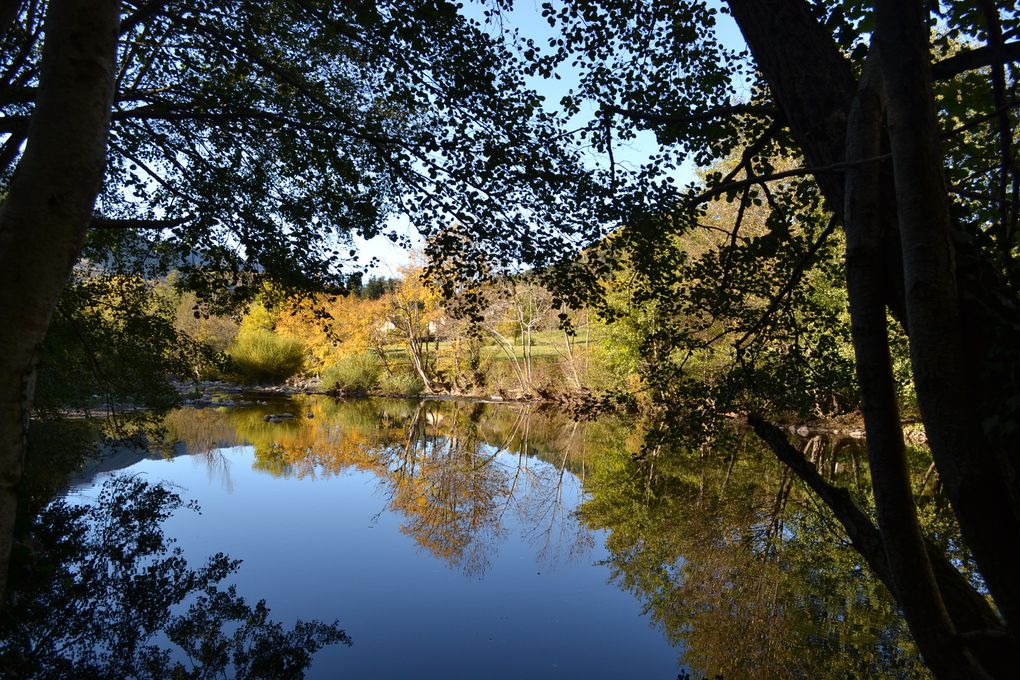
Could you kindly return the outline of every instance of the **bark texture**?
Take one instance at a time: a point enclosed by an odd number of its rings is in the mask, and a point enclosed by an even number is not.
[[[728,0],[729,7],[769,88],[809,166],[826,167],[846,161],[847,120],[857,86],[850,64],[836,46],[829,31],[820,24],[805,0]],[[893,193],[889,192],[882,200],[880,217],[882,244],[882,279],[883,301],[898,321],[905,325],[902,268]],[[818,173],[815,179],[830,209],[842,223],[845,206],[845,185],[842,173]]]
[[[933,456],[965,538],[976,557],[989,588],[1016,640],[1020,618],[1020,528],[1004,468],[981,425],[984,386],[975,383],[981,373],[980,358],[965,341],[949,206],[932,91],[927,22],[922,4],[877,0],[875,39],[879,49],[888,105],[888,128],[892,154],[910,336],[911,365],[921,413]]]
[[[957,634],[940,592],[917,517],[896,396],[882,284],[881,217],[881,164],[865,162],[881,155],[884,114],[878,52],[872,47],[848,120],[847,161],[852,163],[845,176],[846,273],[856,365],[867,438],[868,457],[875,498],[876,514],[894,592],[926,663],[942,677],[978,677],[984,672],[963,646],[951,644]]]
[[[18,488],[22,472],[29,413],[33,399],[36,350],[43,339],[58,298],[76,262],[102,180],[114,86],[114,74],[120,3],[115,0],[53,0],[48,7],[38,93],[24,152],[9,187],[7,198],[0,210],[0,356],[0,593],[4,593],[17,505]]]

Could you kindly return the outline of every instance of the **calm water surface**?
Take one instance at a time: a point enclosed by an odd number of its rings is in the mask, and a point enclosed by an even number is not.
[[[640,601],[612,583],[605,531],[588,529],[575,514],[583,497],[584,437],[578,425],[555,423],[558,431],[528,432],[537,425],[519,408],[491,409],[475,405],[368,401],[338,404],[325,400],[308,399],[251,409],[178,411],[169,420],[180,441],[170,459],[145,459],[118,471],[173,485],[183,497],[199,499],[203,513],[178,512],[166,525],[166,534],[176,537],[186,556],[197,561],[220,550],[245,562],[231,581],[250,602],[265,598],[275,619],[288,625],[297,619],[339,620],[354,644],[320,651],[307,677],[398,678],[528,678],[676,678],[679,652],[651,622]],[[107,473],[101,473],[72,491],[82,501],[94,496]],[[265,423],[263,415],[287,410],[299,416],[281,423]]]
[[[621,419],[576,424],[563,414],[528,406],[370,399],[344,402],[300,396],[274,403],[175,411],[166,420],[173,446],[161,454],[118,458],[79,478],[70,491],[73,502],[91,502],[108,475],[126,473],[173,485],[183,497],[198,499],[203,513],[177,512],[164,527],[195,565],[221,550],[244,563],[229,580],[249,602],[265,599],[275,619],[288,626],[299,619],[338,620],[354,644],[329,647],[316,654],[309,678],[677,678],[679,674],[731,678],[923,677],[925,673],[900,618],[824,512],[798,489],[788,470],[739,433],[709,452],[643,446],[643,432]],[[813,439],[804,449],[826,478],[867,498],[866,463],[854,446]],[[265,416],[283,411],[296,417],[268,423]]]

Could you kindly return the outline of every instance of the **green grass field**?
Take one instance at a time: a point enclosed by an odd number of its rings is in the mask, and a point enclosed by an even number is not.
[[[535,359],[561,358],[565,353],[564,336],[560,331],[541,331],[532,335],[531,356]],[[480,349],[483,360],[492,361],[509,361],[503,348],[493,342],[489,341]],[[387,360],[402,363],[409,361],[406,348],[402,343],[394,343],[383,347]],[[440,358],[453,356],[456,352],[456,340],[446,340],[438,343],[438,351]],[[523,348],[518,338],[512,348],[513,355],[520,360],[524,358]],[[435,350],[436,346],[433,342],[430,346],[430,351]]]

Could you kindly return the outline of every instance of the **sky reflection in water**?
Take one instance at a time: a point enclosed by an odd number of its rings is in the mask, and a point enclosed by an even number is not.
[[[341,405],[324,399],[304,399],[271,407],[228,410],[183,410],[170,416],[170,430],[182,440],[188,453],[167,459],[142,460],[122,471],[178,486],[183,497],[199,499],[203,514],[178,513],[165,528],[195,562],[220,550],[245,562],[231,581],[250,602],[265,598],[277,621],[339,618],[354,646],[330,648],[320,652],[307,677],[676,678],[678,652],[650,622],[637,598],[610,583],[604,532],[586,529],[573,514],[580,501],[586,436],[566,420],[540,434],[518,408],[482,409],[476,405],[367,401]],[[277,424],[263,422],[264,413],[291,410],[300,417]],[[89,498],[95,487],[79,485],[75,493]]]

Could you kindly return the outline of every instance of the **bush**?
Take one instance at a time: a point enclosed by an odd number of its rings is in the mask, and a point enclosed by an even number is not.
[[[399,370],[389,374],[383,375],[380,381],[380,386],[383,391],[391,394],[412,395],[418,395],[423,391],[424,386],[419,376],[408,370]]]
[[[240,332],[228,352],[240,377],[247,383],[281,382],[300,371],[303,367],[305,351],[302,342],[292,337],[278,335],[274,332],[261,329],[245,329]]]
[[[378,360],[372,355],[368,353],[361,353],[343,358],[329,367],[322,373],[321,388],[327,391],[354,392],[359,391],[369,391],[377,386],[381,372]]]

